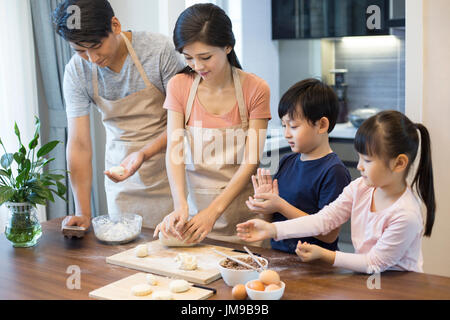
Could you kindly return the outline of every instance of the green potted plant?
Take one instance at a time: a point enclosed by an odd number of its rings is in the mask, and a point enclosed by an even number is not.
[[[51,141],[40,148],[36,150],[38,143],[40,127],[40,120],[36,117],[35,124],[36,128],[34,136],[28,145],[28,152],[22,143],[19,129],[16,122],[14,128],[19,144],[19,148],[17,152],[13,153],[8,153],[0,137],[0,141],[4,152],[0,160],[1,164],[0,173],[0,205],[5,204],[9,211],[5,232],[6,238],[12,243],[14,247],[27,247],[34,246],[42,234],[42,229],[36,214],[36,204],[46,205],[48,200],[54,202],[54,194],[65,200],[66,186],[60,180],[64,179],[65,175],[53,173],[60,170],[50,170],[48,173],[43,171],[44,167],[54,160],[43,157],[56,147],[59,141]],[[13,166],[18,168],[15,176]]]

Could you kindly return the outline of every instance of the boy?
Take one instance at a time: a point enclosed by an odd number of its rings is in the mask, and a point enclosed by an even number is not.
[[[260,214],[273,214],[273,222],[282,221],[299,217],[307,212],[314,214],[336,199],[351,180],[349,172],[337,155],[332,151],[329,144],[328,135],[334,128],[339,110],[337,96],[331,88],[317,79],[306,79],[293,85],[283,96],[280,101],[278,112],[285,131],[285,137],[290,145],[293,153],[285,156],[281,159],[278,171],[275,175],[273,184],[268,170],[258,169],[258,178],[252,177],[255,190],[255,199],[251,198],[247,201],[247,205],[252,212]],[[288,239],[277,241],[271,239],[272,248],[291,253],[295,253],[298,241],[314,244],[333,251],[337,250],[339,227],[326,235],[297,239]],[[255,200],[264,198],[265,202],[259,202]]]

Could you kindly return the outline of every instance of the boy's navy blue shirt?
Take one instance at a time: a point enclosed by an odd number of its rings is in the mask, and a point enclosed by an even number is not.
[[[341,194],[343,190],[351,181],[351,177],[349,171],[335,153],[333,152],[319,159],[306,161],[302,161],[298,153],[289,154],[283,157],[280,162],[278,171],[273,178],[278,180],[279,196],[295,207],[309,214],[315,214],[325,206],[331,203]],[[295,253],[298,241],[307,242],[311,244],[315,244],[327,249],[335,251],[338,249],[338,239],[332,243],[325,243],[313,237],[289,239],[277,241],[271,238],[271,247],[275,249],[291,253]],[[273,221],[283,221],[288,219],[278,212],[273,215]]]

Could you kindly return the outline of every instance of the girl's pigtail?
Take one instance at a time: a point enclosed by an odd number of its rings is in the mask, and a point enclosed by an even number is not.
[[[424,235],[430,237],[435,218],[435,212],[436,208],[434,188],[431,152],[431,145],[429,133],[425,126],[419,123],[416,126],[420,133],[421,137],[421,147],[420,162],[415,176],[412,185],[416,185],[416,187],[422,200],[425,204],[427,211],[426,218],[425,231]]]

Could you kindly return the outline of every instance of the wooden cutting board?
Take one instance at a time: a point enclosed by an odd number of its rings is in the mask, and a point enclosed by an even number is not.
[[[131,288],[136,285],[141,284],[146,284],[146,273],[137,273],[133,275],[120,280],[90,292],[89,297],[102,300],[152,300],[152,293],[158,291],[169,291],[169,284],[173,279],[168,278],[155,275],[158,285],[152,286],[153,292],[146,296],[136,296],[131,293]],[[191,287],[188,291],[181,293],[172,293],[174,300],[201,300],[206,299],[214,294],[214,291],[195,287]]]
[[[148,251],[148,256],[143,258],[136,257],[134,248],[114,255],[106,258],[107,263],[156,274],[164,276],[177,278],[186,280],[190,282],[201,284],[207,284],[221,277],[218,267],[218,262],[224,257],[213,252],[212,249],[215,249],[229,255],[242,255],[242,253],[236,252],[231,248],[222,247],[218,246],[201,244],[191,247],[167,247],[161,244],[158,239],[147,243]],[[174,260],[179,253],[186,253],[196,257],[198,266],[196,270],[182,270],[178,268],[178,263]]]

